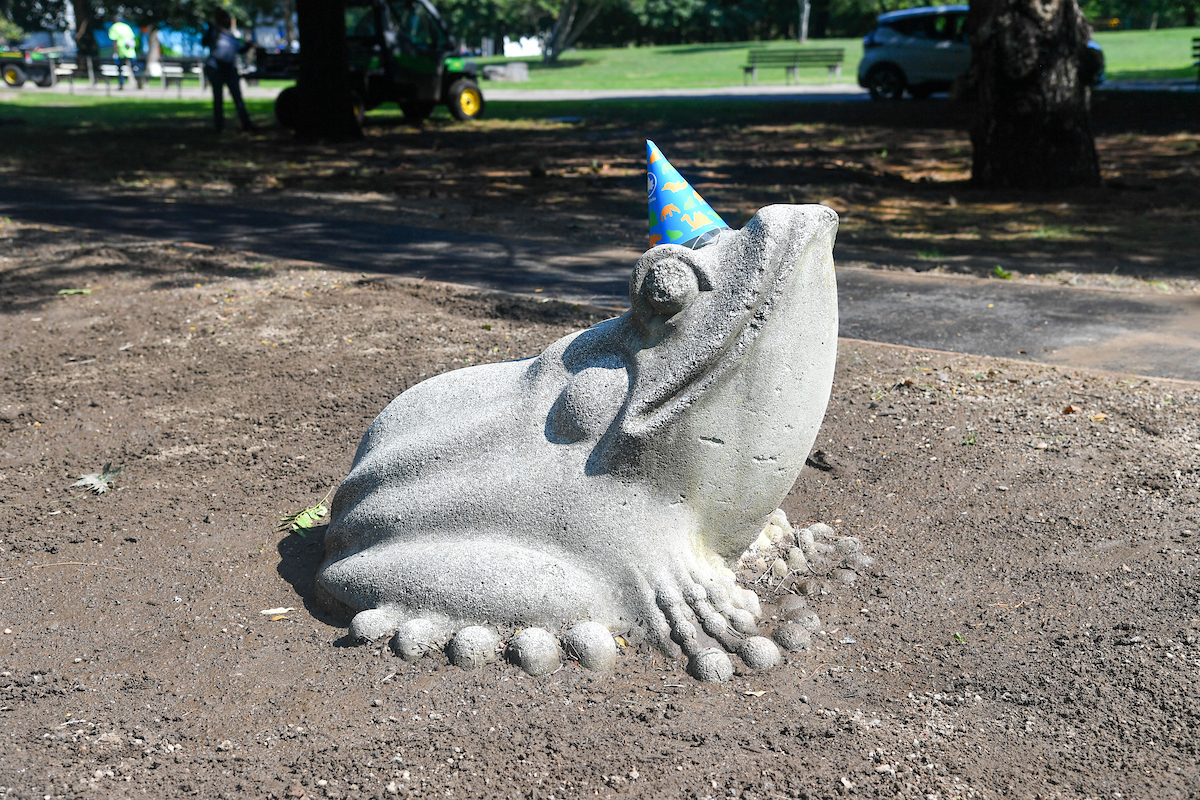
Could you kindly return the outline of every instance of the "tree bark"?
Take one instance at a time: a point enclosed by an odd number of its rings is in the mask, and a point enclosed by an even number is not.
[[[589,24],[595,19],[602,7],[602,2],[596,2],[580,16],[579,12],[580,0],[566,0],[562,5],[554,27],[544,46],[543,62],[549,64],[556,62],[560,55],[575,44]]]
[[[342,141],[361,138],[362,132],[355,116],[351,93],[348,50],[346,40],[344,6],[342,0],[297,0],[300,49],[300,76],[297,84],[301,106],[297,134],[304,138]]]
[[[95,18],[92,6],[91,0],[71,0],[75,21],[75,31],[74,36],[78,58],[95,57],[99,51],[94,35],[95,27]]]
[[[1091,30],[1075,0],[971,0],[967,24],[973,54],[969,81],[979,102],[971,130],[973,150],[972,180],[981,186],[1044,189],[1100,183],[1100,170],[1089,120],[1090,86],[1100,63],[1087,49]]]

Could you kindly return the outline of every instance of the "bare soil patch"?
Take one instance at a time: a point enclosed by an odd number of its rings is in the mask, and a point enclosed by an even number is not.
[[[824,521],[861,539],[878,564],[852,587],[831,582],[810,602],[826,625],[815,649],[766,674],[742,671],[727,685],[702,685],[685,676],[682,663],[648,650],[626,650],[614,675],[591,675],[572,665],[537,680],[504,665],[462,672],[435,655],[409,666],[377,647],[343,647],[344,623],[307,602],[322,537],[276,534],[277,519],[315,502],[344,476],[361,433],[380,409],[407,386],[443,370],[537,353],[556,337],[597,320],[596,311],[439,285],[367,278],[198,248],[115,241],[96,246],[80,233],[5,225],[0,234],[55,234],[43,250],[1,242],[0,391],[0,795],[7,797],[745,797],[1193,797],[1200,789],[1198,762],[1200,415],[1198,386],[842,340],[833,398],[817,447],[825,470],[805,471],[782,506],[794,522]],[[84,495],[69,484],[108,461],[128,467],[105,496]]]

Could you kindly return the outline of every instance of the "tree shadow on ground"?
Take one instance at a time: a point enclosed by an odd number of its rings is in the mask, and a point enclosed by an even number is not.
[[[999,264],[1025,271],[1071,270],[1173,277],[1200,275],[1193,233],[1199,223],[1200,95],[1190,93],[1096,92],[1093,117],[1106,185],[1054,192],[985,191],[970,185],[970,105],[942,100],[919,102],[635,102],[491,103],[489,119],[471,125],[436,117],[415,128],[391,111],[368,123],[364,140],[340,145],[302,144],[278,128],[221,140],[205,132],[200,115],[132,127],[129,136],[81,131],[91,109],[40,109],[38,123],[15,127],[0,163],[13,178],[48,176],[86,181],[86,186],[240,206],[294,209],[306,214],[392,221],[441,230],[556,240],[578,246],[645,246],[645,139],[651,136],[730,224],[741,224],[768,203],[824,202],[843,215],[838,241],[845,251],[856,245],[873,263],[987,272]],[[75,277],[66,264],[47,271],[41,297]],[[580,122],[550,121],[576,115]]]
[[[35,259],[22,259],[23,265],[0,267],[0,313],[14,313],[40,307],[56,298],[61,293],[95,289],[125,276],[158,277],[151,288],[180,288],[192,285],[198,279],[231,278],[267,279],[275,276],[275,270],[268,266],[245,263],[242,255],[195,246],[150,242],[118,236],[102,236],[85,240],[74,230],[67,232],[52,226],[22,226],[0,241],[13,251],[36,254]]]

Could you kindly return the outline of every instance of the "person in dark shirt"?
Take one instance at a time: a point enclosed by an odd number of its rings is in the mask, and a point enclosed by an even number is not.
[[[255,126],[250,119],[243,100],[240,88],[240,79],[236,63],[237,56],[250,48],[253,44],[244,44],[236,34],[232,19],[226,11],[220,9],[215,12],[213,21],[209,26],[202,39],[202,44],[208,48],[210,53],[204,64],[205,75],[212,88],[214,105],[213,109],[215,128],[219,134],[224,128],[223,88],[227,85],[236,108],[243,130],[254,130]]]

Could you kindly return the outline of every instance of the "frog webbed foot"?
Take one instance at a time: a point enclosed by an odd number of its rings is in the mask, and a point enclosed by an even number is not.
[[[737,654],[750,669],[765,669],[779,664],[780,654],[774,643],[759,634],[757,619],[761,614],[758,599],[754,592],[739,587],[730,575],[724,575],[717,569],[696,568],[677,572],[672,578],[660,577],[655,598],[656,604],[663,617],[666,638],[677,648],[687,656],[689,673],[702,681],[726,681],[733,673],[733,665],[728,654]]]

